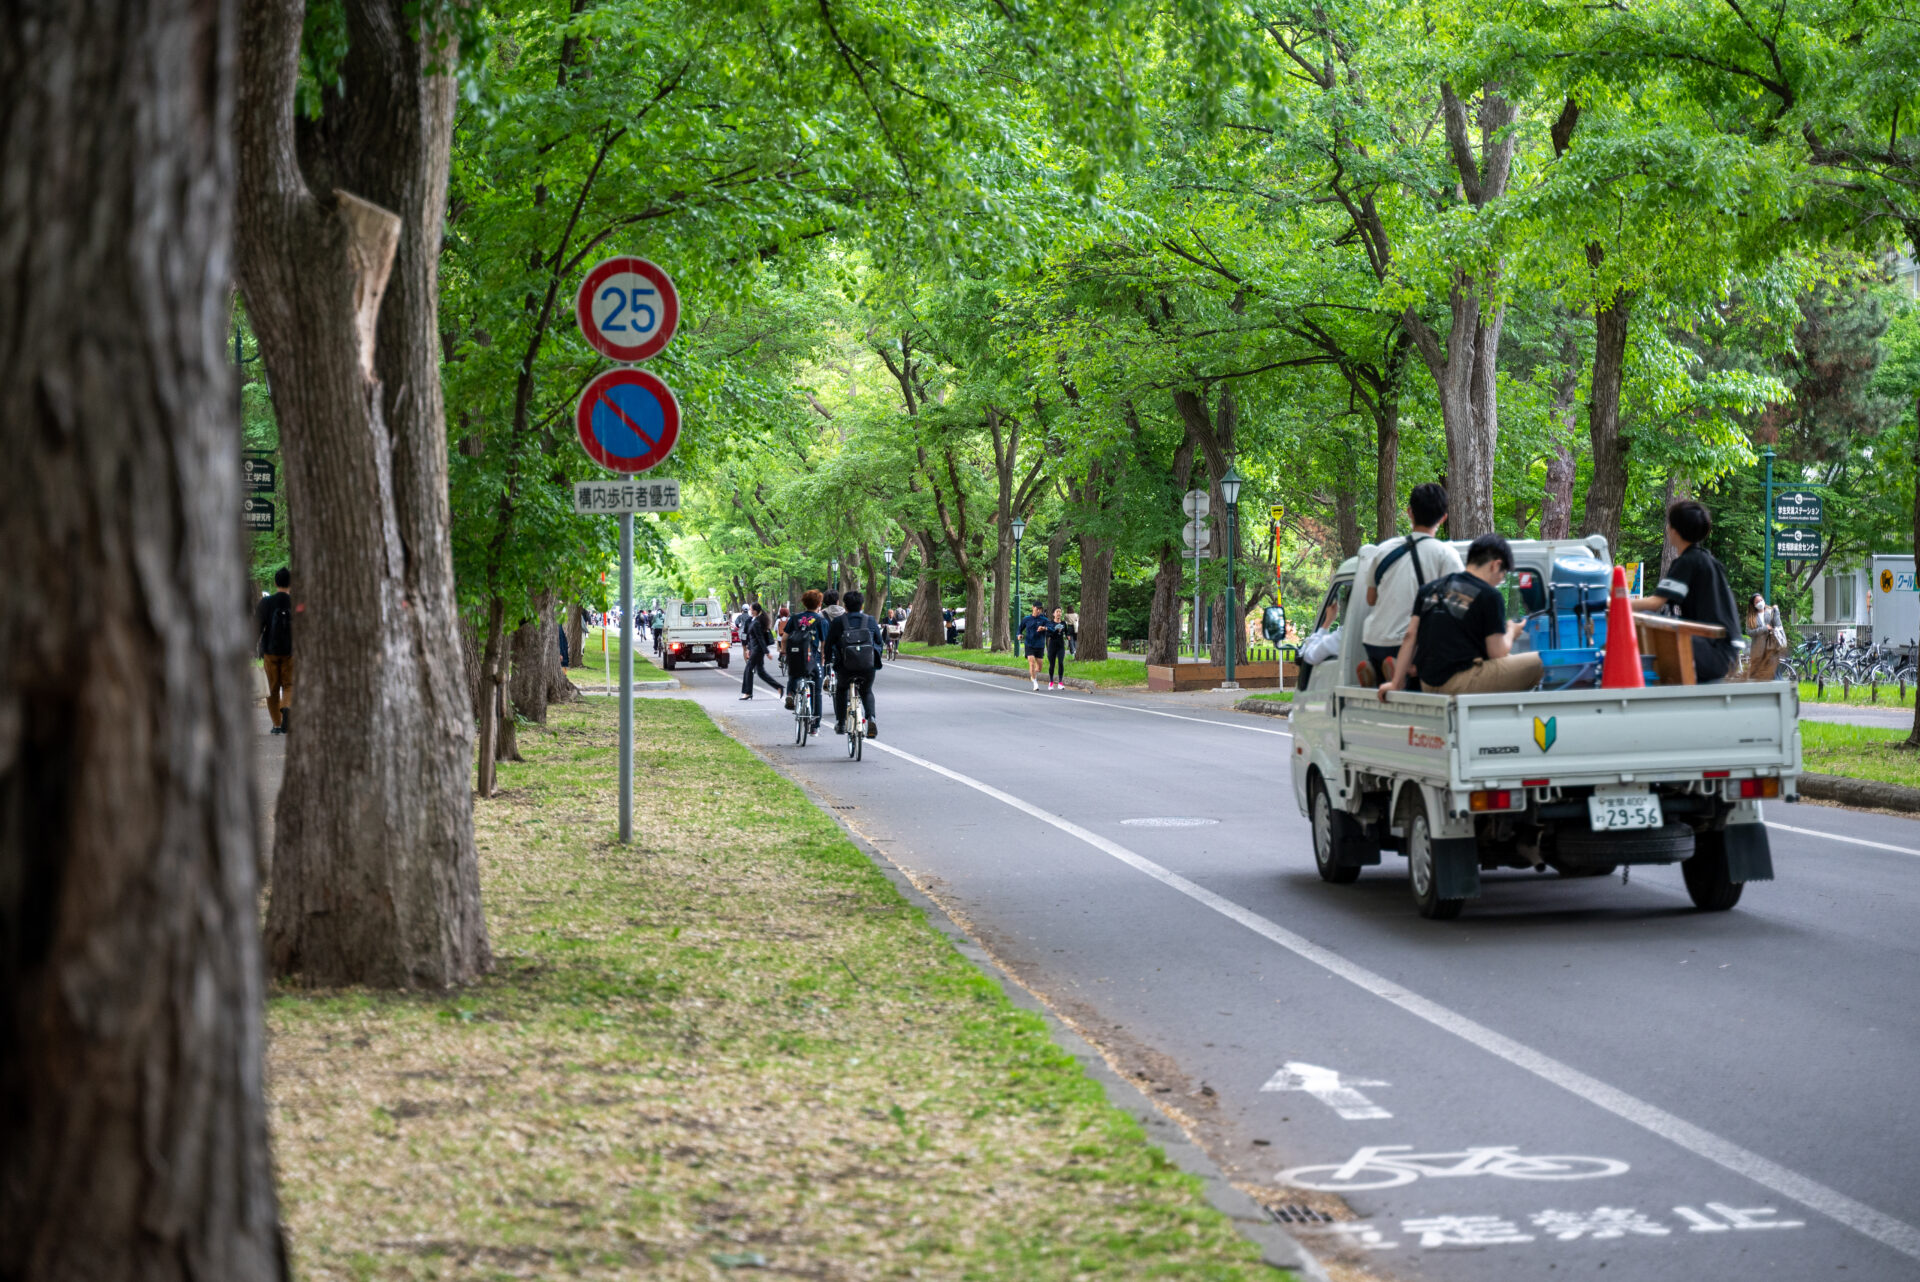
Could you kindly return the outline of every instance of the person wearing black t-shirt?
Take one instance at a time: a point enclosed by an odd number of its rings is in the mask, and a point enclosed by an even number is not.
[[[1468,550],[1465,570],[1425,583],[1417,593],[1408,630],[1397,657],[1393,679],[1379,686],[1380,697],[1404,688],[1415,675],[1425,692],[1451,695],[1514,692],[1532,689],[1540,681],[1544,667],[1538,653],[1511,654],[1511,643],[1523,624],[1507,622],[1500,586],[1512,565],[1512,552],[1506,538],[1490,532],[1475,539]]]
[[[1675,607],[1681,620],[1721,626],[1721,638],[1692,637],[1696,680],[1701,683],[1723,680],[1738,663],[1734,639],[1742,631],[1738,608],[1722,565],[1702,544],[1713,526],[1709,510],[1695,499],[1681,499],[1669,506],[1667,538],[1678,552],[1651,595],[1633,599],[1635,611]]]

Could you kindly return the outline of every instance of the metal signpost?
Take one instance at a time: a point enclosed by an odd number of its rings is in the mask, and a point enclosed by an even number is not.
[[[1205,489],[1193,489],[1183,496],[1182,511],[1190,519],[1183,529],[1183,538],[1193,555],[1194,569],[1193,651],[1196,658],[1200,656],[1202,618],[1201,611],[1202,591],[1200,561],[1211,557],[1209,538],[1210,530],[1206,519],[1210,510],[1210,496]]]
[[[1766,538],[1763,575],[1763,598],[1772,604],[1771,573],[1773,559],[1819,559],[1821,552],[1822,540],[1818,529],[1793,528],[1801,526],[1819,526],[1824,519],[1824,496],[1804,488],[1774,493],[1773,464],[1776,454],[1771,448],[1761,451],[1765,466]]]
[[[624,368],[603,372],[587,384],[576,412],[576,428],[582,447],[593,460],[609,470],[630,476],[651,470],[670,456],[677,442],[681,423],[678,401],[665,383],[644,370]],[[586,276],[576,297],[576,313],[582,336],[598,352],[625,364],[647,359],[665,349],[677,327],[680,309],[677,291],[666,271],[643,259],[620,255],[597,264]],[[632,659],[634,635],[632,589],[633,514],[637,511],[679,511],[680,495],[677,481],[581,482],[574,487],[575,511],[617,514],[620,522],[620,598],[622,661],[620,678],[619,841],[630,844],[632,827]]]

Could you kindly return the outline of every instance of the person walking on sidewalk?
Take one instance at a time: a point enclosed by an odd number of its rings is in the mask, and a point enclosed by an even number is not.
[[[256,609],[257,652],[261,658],[268,685],[267,703],[272,734],[285,734],[290,717],[291,689],[293,683],[292,630],[293,605],[290,594],[290,569],[283,567],[274,573],[276,592],[262,598]]]
[[[1436,483],[1424,483],[1411,490],[1407,506],[1412,528],[1410,535],[1385,540],[1360,564],[1355,589],[1364,586],[1370,610],[1363,624],[1361,641],[1377,682],[1392,680],[1392,660],[1396,660],[1413,612],[1416,594],[1424,584],[1463,571],[1461,559],[1451,546],[1435,537],[1435,529],[1447,515],[1448,501],[1444,488]]]
[[[1051,626],[1048,630],[1046,644],[1048,684],[1049,689],[1064,688],[1065,665],[1069,625],[1063,610],[1057,607],[1052,614]]]
[[[1766,682],[1775,680],[1778,666],[1787,649],[1786,637],[1779,608],[1766,602],[1762,594],[1756,592],[1751,595],[1745,622],[1750,641],[1747,674],[1748,681]]]
[[[779,694],[784,695],[784,687],[766,672],[764,662],[768,651],[775,641],[763,606],[757,602],[752,605],[753,620],[749,630],[747,659],[744,668],[741,701],[753,699],[753,680],[757,673],[763,683],[772,687]]]
[[[1029,616],[1022,620],[1019,631],[1025,650],[1032,689],[1038,692],[1041,667],[1052,625],[1045,614],[1043,605],[1036,601],[1031,605]]]

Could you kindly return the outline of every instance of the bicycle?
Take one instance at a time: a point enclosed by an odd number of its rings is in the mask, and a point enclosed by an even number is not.
[[[848,741],[847,754],[851,760],[858,761],[862,759],[864,742],[867,736],[867,721],[863,700],[858,689],[849,689],[846,723]]]
[[[1512,1179],[1558,1181],[1607,1177],[1627,1172],[1629,1163],[1612,1159],[1574,1156],[1524,1156],[1512,1146],[1471,1147],[1456,1153],[1412,1153],[1410,1145],[1362,1147],[1346,1163],[1303,1166],[1280,1172],[1281,1181],[1305,1189],[1340,1193],[1396,1187],[1413,1182],[1422,1176],[1444,1178],[1486,1175]],[[1308,1176],[1320,1177],[1315,1183]]]
[[[804,747],[819,720],[821,703],[818,678],[809,674],[795,678],[790,688],[794,690],[795,698],[794,702],[796,725],[796,745]]]

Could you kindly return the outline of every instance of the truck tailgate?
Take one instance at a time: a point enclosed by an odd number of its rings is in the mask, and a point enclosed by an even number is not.
[[[1713,770],[1774,773],[1798,771],[1797,692],[1789,683],[1731,683],[1713,685],[1464,696],[1457,698],[1454,732],[1461,783],[1541,777],[1569,782],[1580,777],[1614,779]]]

